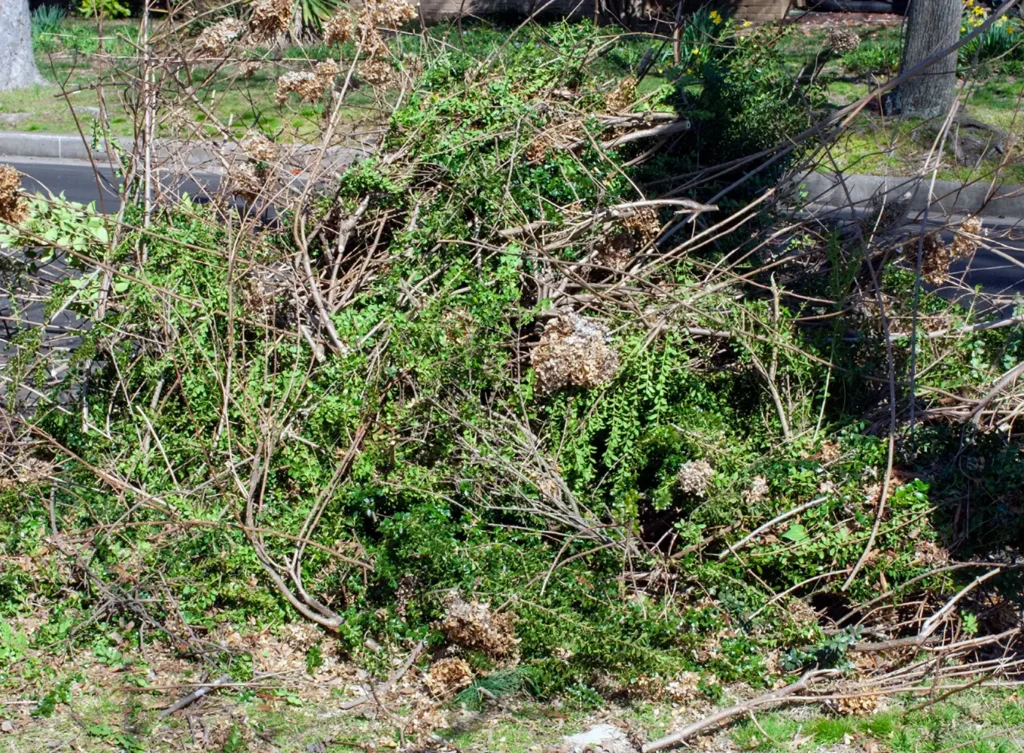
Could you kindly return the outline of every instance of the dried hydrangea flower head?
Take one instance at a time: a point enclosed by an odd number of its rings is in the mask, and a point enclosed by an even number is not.
[[[259,42],[272,41],[288,30],[292,19],[292,0],[254,0],[250,7],[249,31],[254,41]]]
[[[340,72],[340,66],[333,60],[328,59],[317,63],[314,68],[314,74],[321,82],[326,87],[332,85]]]
[[[240,20],[233,18],[227,18],[203,30],[196,40],[193,51],[196,55],[207,56],[222,56],[230,49],[231,43],[239,38],[245,30],[245,26]]]
[[[260,69],[262,64],[258,61],[246,61],[239,64],[238,69],[240,75],[245,79],[251,79]]]
[[[904,244],[904,257],[907,264],[916,269],[919,246],[921,251],[921,277],[927,283],[933,285],[940,285],[947,279],[949,271],[950,261],[949,251],[936,231],[923,236],[912,238]]]
[[[609,345],[610,339],[607,329],[597,322],[574,313],[569,313],[555,318],[547,325],[539,343],[535,346],[531,354],[531,362],[542,388],[550,392],[568,386],[592,388],[606,384],[612,380],[619,367],[619,354]]]
[[[677,476],[677,484],[680,490],[685,494],[696,497],[704,497],[714,476],[714,468],[705,460],[687,461],[681,468]]]
[[[28,209],[27,202],[21,197],[21,173],[9,165],[0,165],[0,223],[16,225],[24,221],[28,215]]]
[[[432,664],[424,681],[428,690],[434,697],[444,700],[449,699],[459,691],[470,685],[473,680],[473,673],[469,665],[463,658],[444,658]]]
[[[494,614],[487,603],[465,600],[456,592],[450,592],[445,599],[445,616],[438,626],[449,641],[461,647],[476,650],[495,658],[508,658],[515,654],[518,642],[515,636],[513,616],[508,613]]]
[[[258,132],[254,132],[251,136],[241,143],[241,145],[246,155],[255,162],[266,163],[270,163],[274,162],[277,156],[277,146],[264,135]]]
[[[982,220],[975,216],[966,218],[962,221],[959,228],[955,233],[954,238],[950,246],[950,254],[953,259],[967,259],[973,257],[980,245],[978,239],[984,232]]]
[[[263,187],[263,182],[251,165],[232,165],[227,172],[227,184],[229,192],[245,199],[251,202],[259,195]]]
[[[831,27],[827,33],[827,44],[829,48],[837,54],[842,55],[852,52],[860,46],[860,37],[853,29],[842,27]]]
[[[287,102],[288,93],[296,93],[302,101],[314,102],[321,98],[324,92],[324,83],[312,72],[288,72],[278,78],[275,100],[279,105]]]
[[[346,12],[342,11],[329,18],[325,23],[323,29],[324,43],[329,46],[340,45],[352,39],[355,35],[355,25],[350,15]]]
[[[634,254],[650,245],[657,237],[661,230],[658,214],[654,209],[648,207],[636,210],[622,220],[618,228],[602,236],[595,245],[597,264],[605,269],[620,272],[625,270],[631,262]]]
[[[769,498],[770,492],[768,481],[764,476],[759,475],[754,477],[751,486],[744,494],[744,501],[751,505],[759,503]]]
[[[371,57],[360,64],[358,71],[360,77],[374,88],[384,88],[390,85],[394,77],[394,70],[388,62],[378,57]]]
[[[371,28],[393,30],[417,17],[417,11],[415,6],[403,0],[367,0],[359,11],[360,26],[367,30]]]

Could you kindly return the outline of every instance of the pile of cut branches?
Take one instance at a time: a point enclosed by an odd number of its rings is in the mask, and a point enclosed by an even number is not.
[[[221,625],[306,619],[329,631],[353,655],[369,640],[447,648],[445,678],[515,671],[534,693],[661,691],[681,672],[701,672],[707,681],[770,685],[794,673],[803,678],[762,700],[838,700],[900,692],[932,681],[942,693],[968,684],[965,675],[999,681],[1020,672],[1019,562],[1005,550],[1022,522],[995,497],[1024,489],[1014,437],[1017,323],[994,322],[920,289],[921,274],[973,252],[985,236],[977,221],[958,222],[951,247],[937,234],[906,247],[906,209],[882,203],[852,224],[792,220],[773,187],[737,195],[735,178],[756,159],[814,158],[821,125],[777,149],[688,175],[719,109],[678,112],[686,76],[642,94],[636,78],[610,72],[600,63],[623,39],[586,24],[523,27],[483,60],[449,45],[427,56],[397,94],[376,152],[341,170],[331,156],[338,114],[356,79],[399,75],[385,42],[409,14],[402,4],[368,4],[327,23],[328,42],[355,44],[354,58],[281,78],[280,107],[297,97],[322,106],[324,132],[300,170],[270,134],[256,132],[223,153],[223,176],[204,199],[159,195],[149,140],[121,173],[127,200],[116,218],[54,197],[21,198],[6,172],[0,199],[13,318],[23,324],[7,341],[4,537],[10,554],[49,555],[72,566],[36,573],[29,592],[63,594],[47,606],[54,619],[129,620],[193,656],[245,673],[208,633]],[[272,3],[255,2],[248,27],[232,18],[205,29],[193,44],[214,55],[269,23]],[[745,64],[764,70],[764,39],[721,52],[722,82],[739,82]],[[980,487],[989,497],[966,528],[959,517],[964,498]],[[986,421],[960,444],[962,417]]]

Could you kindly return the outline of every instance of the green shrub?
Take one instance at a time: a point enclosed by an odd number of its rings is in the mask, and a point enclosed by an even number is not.
[[[902,44],[896,40],[878,41],[871,40],[864,42],[855,50],[842,56],[840,63],[845,70],[853,75],[862,76],[874,75],[880,77],[891,77],[898,71],[902,55]]]
[[[35,37],[43,35],[56,34],[60,32],[66,17],[66,12],[63,7],[54,5],[42,5],[33,10],[31,19],[33,36]]]
[[[1024,21],[1019,18],[1011,18],[1003,17],[976,39],[964,45],[959,51],[959,61],[962,66],[968,66],[977,61],[987,61],[997,59],[1009,61],[1024,61]]]
[[[699,157],[702,164],[717,164],[745,156],[784,142],[786,134],[798,133],[810,124],[815,110],[823,101],[823,94],[817,88],[807,89],[795,85],[791,73],[787,69],[778,32],[765,28],[732,39],[732,43],[702,65],[699,69],[702,85],[694,113],[699,129]],[[778,173],[773,170],[766,178]]]
[[[83,17],[92,18],[99,16],[106,18],[111,18],[126,17],[130,15],[130,8],[119,0],[81,0],[79,7],[79,12]]]

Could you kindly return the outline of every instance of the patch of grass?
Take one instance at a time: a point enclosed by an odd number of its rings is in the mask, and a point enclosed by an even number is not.
[[[844,743],[863,750],[869,742],[890,753],[936,753],[954,748],[975,753],[1000,753],[1020,750],[1024,739],[1024,697],[995,689],[965,693],[917,711],[907,712],[921,702],[919,696],[890,701],[890,708],[867,717],[816,715],[807,718],[806,709],[781,711],[757,716],[757,724],[748,720],[734,727],[729,736],[742,749],[763,751],[786,750],[814,751]]]
[[[873,113],[865,112],[856,119],[833,147],[833,156],[841,169],[849,172],[867,174],[910,175],[918,172],[934,142],[936,134],[934,127],[913,119],[882,118]],[[972,119],[1007,132],[1019,129],[1023,114],[1017,112],[1021,81],[994,79],[973,85],[968,91],[963,113]],[[950,136],[946,144],[946,153],[938,173],[939,179],[971,181],[992,173],[1004,156],[992,148],[979,163],[968,151],[962,161],[957,161]],[[829,85],[830,101],[839,106],[858,100],[868,92],[866,85],[836,80]],[[1018,144],[1010,155],[1000,174],[1002,181],[1010,183],[1024,183],[1024,153]],[[985,134],[978,134],[975,138],[985,140]]]

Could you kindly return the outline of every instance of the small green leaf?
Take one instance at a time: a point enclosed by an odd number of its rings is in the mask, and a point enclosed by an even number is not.
[[[800,524],[794,524],[789,529],[782,537],[795,543],[801,543],[809,539],[808,534],[804,526]]]
[[[91,736],[105,737],[109,737],[115,734],[116,730],[106,723],[103,722],[98,724],[90,726],[87,731]]]

